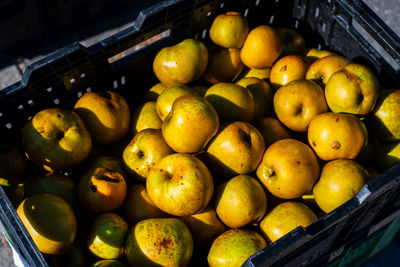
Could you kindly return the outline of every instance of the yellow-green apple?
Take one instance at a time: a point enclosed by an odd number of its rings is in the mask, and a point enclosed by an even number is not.
[[[255,126],[259,131],[262,135],[264,139],[266,147],[268,147],[273,143],[279,140],[288,138],[292,138],[292,136],[288,129],[277,119],[272,117],[265,117],[260,119],[255,122]]]
[[[90,168],[82,177],[78,186],[78,191],[80,202],[85,208],[93,212],[104,212],[111,211],[121,206],[126,196],[127,186],[124,176],[116,170],[110,169],[103,167],[94,167],[96,166]]]
[[[274,242],[299,226],[307,227],[318,219],[314,212],[310,208],[303,204],[298,202],[291,201],[287,201],[278,205],[267,214],[263,219],[260,224],[260,228],[265,238],[273,242]]]
[[[131,141],[126,147],[123,152],[122,157],[123,162],[126,168],[130,174],[137,178],[142,179],[146,179],[151,168],[153,166],[160,160],[164,157],[168,155],[173,153],[173,151],[168,145],[165,141],[162,135],[161,130],[157,129],[146,129],[137,133]]]
[[[322,88],[314,82],[303,79],[299,79],[291,82],[279,88],[274,96],[274,108],[277,116],[280,121],[291,130],[301,132],[307,131],[310,122],[314,116],[328,111],[328,107],[325,100]]]
[[[240,229],[232,229],[225,232],[215,239],[211,247],[207,257],[208,262],[211,267],[240,267],[247,259],[249,257],[258,251],[264,248],[267,244],[264,238],[259,234],[255,232],[250,230]]]
[[[386,141],[391,142],[400,140],[400,90],[392,90],[385,90],[381,91],[375,107],[373,111],[371,116],[372,122],[373,127],[372,128],[375,133],[376,137],[382,141]]]
[[[248,78],[243,78],[235,83],[249,90],[253,96],[255,104],[255,110],[254,119],[258,119],[263,117],[268,116],[273,114],[273,97],[274,93],[273,91],[267,82],[261,79],[253,77],[246,77]]]
[[[203,75],[204,81],[205,79],[208,83],[215,84],[221,82],[230,82],[243,70],[244,66],[240,58],[240,49],[234,48],[221,48],[213,52],[209,52],[209,58],[207,67]]]
[[[225,231],[226,227],[218,218],[215,209],[209,205],[201,212],[193,215],[182,217],[181,218],[191,231],[193,238],[195,246],[199,248],[209,248],[215,238],[216,238]]]
[[[319,59],[324,57],[333,55],[337,55],[337,54],[331,51],[325,50],[321,50],[314,48],[307,48],[303,50],[302,50],[301,54],[305,56],[310,59],[311,62],[313,62]]]
[[[380,170],[384,171],[390,168],[399,163],[400,163],[400,141],[397,141],[397,142],[385,144],[381,144],[377,143],[374,158],[377,165]]]
[[[261,25],[251,30],[248,34],[241,50],[241,60],[246,66],[250,68],[261,69],[270,68],[274,62],[281,54],[283,45],[279,37],[274,30],[274,29],[269,26],[265,25]]]
[[[175,86],[167,88],[161,93],[157,99],[156,104],[156,109],[159,116],[162,121],[163,121],[170,111],[175,100],[179,97],[185,95],[195,95],[195,91],[194,93],[188,86],[184,85],[178,85],[180,86]]]
[[[275,62],[271,69],[270,76],[270,81],[273,88],[277,89],[282,86],[292,81],[300,79],[304,79],[308,68],[310,65],[310,61],[305,57],[298,55],[290,55],[281,58]]]
[[[246,121],[250,121],[254,118],[255,110],[255,101],[253,96],[249,90],[243,87],[236,84],[230,83],[219,83],[210,87],[207,91],[204,98],[214,107],[218,114],[221,121],[239,120]]]
[[[238,12],[234,11],[230,11],[223,14],[218,15],[214,20],[210,28],[210,39],[216,44],[223,47],[228,48],[241,48],[244,42],[249,31],[248,21]]]
[[[200,41],[192,39],[185,39],[185,40],[172,46],[162,48],[157,54],[153,62],[153,70],[158,79],[165,85],[169,87],[179,85],[186,84],[196,80],[202,75],[206,68],[208,60],[208,51],[204,44]]]
[[[132,266],[187,266],[191,259],[193,252],[193,239],[190,231],[183,222],[183,221],[177,218],[154,218],[141,221],[132,227],[126,239],[125,253],[128,263]]]
[[[185,96],[182,96],[176,99],[173,104],[171,110],[165,119],[162,125],[162,134],[166,142],[174,151],[184,153],[196,153],[202,151],[210,140],[217,132],[219,128],[219,118],[217,113],[213,106],[206,100],[204,98],[197,95],[189,95]]]
[[[358,64],[349,64],[333,74],[328,81],[325,87],[325,97],[328,105],[331,110],[336,113],[346,113],[358,115],[365,115],[371,112],[377,100],[379,92],[379,86],[378,81],[373,73],[365,66]]]
[[[274,29],[276,33],[279,37],[283,45],[282,50],[282,55],[291,55],[300,54],[301,51],[306,48],[306,43],[304,38],[292,28],[282,27],[275,27]]]
[[[352,198],[361,190],[368,178],[368,172],[363,167],[353,160],[343,159],[338,159],[329,162],[323,167],[319,181],[315,185],[313,189],[313,193],[317,204],[324,212],[328,213]]]
[[[312,80],[320,84],[326,84],[331,76],[336,72],[342,69],[346,66],[351,63],[349,60],[344,57],[337,55],[331,55],[333,56],[328,56],[321,58],[317,60],[313,63],[311,65],[308,69],[306,75],[305,74],[306,79]]]
[[[282,139],[272,144],[266,151],[260,164],[257,169],[257,176],[266,187],[271,194],[283,199],[292,199],[297,198],[311,191],[320,174],[320,168],[317,158],[311,148],[299,141],[294,139]]]
[[[103,259],[116,259],[121,257],[124,255],[124,251],[125,239],[129,231],[129,226],[127,222],[121,217],[116,214],[112,213],[103,213],[95,218],[91,227],[91,230],[88,238],[87,245],[88,248],[91,253],[96,256]]]
[[[74,112],[66,109],[56,108],[51,108],[40,111],[30,120],[26,122],[22,130],[22,141],[25,153],[31,161],[49,171],[62,170],[76,166],[88,156],[92,146],[91,137],[85,125],[79,116]]]
[[[255,127],[248,123],[239,121],[237,121],[221,127],[220,131],[217,134],[210,142],[206,150],[206,154],[207,162],[211,168],[223,177],[228,178],[240,174],[250,173],[255,170],[260,162],[265,149],[265,142],[260,132]]]
[[[142,130],[147,129],[161,129],[162,121],[158,115],[156,107],[156,102],[152,101],[150,101],[143,104],[136,108],[136,109],[132,115],[132,118],[130,132],[133,136],[134,135]]]
[[[163,211],[176,216],[186,216],[195,214],[203,210],[208,204],[214,192],[214,185],[212,176],[205,164],[200,160],[189,154],[178,153],[166,156],[162,159],[151,169],[146,181],[146,187],[148,194],[155,205]]]
[[[337,114],[329,112],[321,114],[314,117],[310,124],[308,131],[308,141],[310,145],[314,150],[318,157],[326,161],[342,158],[350,159],[354,159],[359,155],[363,148],[367,146],[368,138],[367,129],[360,119],[353,115],[347,114]]]
[[[144,185],[140,184],[135,184],[128,189],[125,201],[122,207],[124,217],[130,225],[134,225],[138,222],[144,220],[144,219],[155,218],[169,217],[169,215],[165,213],[155,206],[150,198]]]
[[[160,94],[161,94],[163,90],[167,88],[167,86],[161,83],[158,83],[156,84],[150,88],[144,97],[144,101],[148,101],[149,102],[153,101],[155,102]]]
[[[66,252],[70,249],[76,236],[77,225],[76,218],[71,208],[67,202],[58,196],[50,194],[37,194],[25,199],[19,206],[17,210],[17,213],[40,252],[47,254],[58,255],[64,254]]]
[[[28,180],[25,184],[25,188],[24,192],[26,197],[32,196],[32,195],[45,193],[52,194],[59,196],[65,200],[71,207],[75,212],[78,207],[78,201],[77,186],[72,178],[60,173],[52,172]]]
[[[112,91],[103,91],[99,92],[87,92],[75,103],[74,110],[82,119],[88,129],[91,136],[94,142],[100,144],[108,144],[116,142],[122,139],[128,131],[130,126],[130,111],[127,101],[119,94]]]
[[[230,180],[219,185],[216,191],[215,204],[218,216],[224,224],[232,228],[239,228],[250,224],[259,222],[265,214],[267,207],[267,199],[266,194],[261,184],[255,179],[247,175],[239,175],[230,179]]]

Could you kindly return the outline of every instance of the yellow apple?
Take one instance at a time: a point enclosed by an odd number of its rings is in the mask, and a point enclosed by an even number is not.
[[[186,216],[195,214],[203,210],[208,204],[214,192],[214,184],[211,174],[206,166],[202,161],[191,155],[187,154],[178,153],[166,156],[151,169],[146,181],[146,187],[148,194],[155,205],[164,212],[177,216]]]
[[[274,96],[274,106],[277,117],[285,126],[294,131],[303,132],[307,131],[309,125],[312,118],[318,114],[323,113],[328,111],[328,107],[325,100],[322,88],[314,82],[303,79],[299,79],[291,82],[279,88]]]
[[[255,127],[248,123],[237,121],[222,127],[215,137],[211,140],[206,150],[206,154],[208,165],[220,175],[227,178],[236,175],[250,173],[256,169],[261,159],[265,149],[265,142],[260,132]]]
[[[196,153],[202,151],[210,140],[217,132],[219,128],[219,118],[217,113],[213,106],[209,103],[204,98],[197,95],[189,95],[185,96],[182,96],[176,99],[173,104],[171,110],[165,119],[162,125],[162,134],[166,142],[174,151],[184,153]]]
[[[186,84],[196,80],[202,75],[206,68],[208,60],[208,53],[207,49],[201,41],[190,39],[185,39],[185,40],[172,46],[162,48],[157,54],[153,62],[153,69],[156,76],[162,83],[168,87]]]
[[[313,193],[317,204],[324,212],[328,213],[352,198],[361,190],[368,178],[368,172],[360,165],[354,161],[346,159],[339,159],[328,162],[323,168],[320,179],[315,185],[313,189]]]
[[[260,164],[257,169],[257,176],[266,187],[271,194],[283,199],[292,199],[297,198],[311,191],[319,176],[320,168],[317,158],[311,148],[301,142],[294,139],[282,139],[272,144],[266,151]]]
[[[146,179],[151,168],[160,160],[164,157],[168,155],[173,153],[173,151],[168,145],[165,141],[162,135],[161,130],[157,129],[146,129],[137,133],[131,141],[126,147],[123,152],[122,157],[123,162],[130,174],[137,178]]]
[[[306,75],[306,79],[313,80],[318,83],[321,82],[326,85],[331,76],[336,72],[342,69],[347,65],[351,63],[348,59],[338,55],[333,55],[331,56],[327,56],[319,59],[314,62],[308,69]]]
[[[292,81],[300,79],[304,79],[307,71],[310,65],[310,61],[305,57],[297,55],[290,55],[281,58],[273,64],[270,74],[270,81],[272,86],[276,89]]]
[[[216,211],[219,217],[224,224],[232,228],[239,228],[249,224],[259,222],[265,214],[267,207],[267,199],[266,194],[261,184],[255,179],[247,175],[238,175],[228,181],[223,183],[218,186],[215,199],[216,203]]]
[[[358,64],[349,64],[333,74],[328,81],[325,87],[325,95],[328,106],[334,113],[345,113],[359,115],[365,115],[371,112],[377,100],[379,92],[379,86],[378,81],[374,74],[369,69],[362,65]]]
[[[136,109],[132,115],[132,118],[130,132],[133,136],[134,135],[142,130],[147,129],[161,129],[162,121],[158,115],[156,107],[156,102],[150,101],[143,104],[136,108]]]

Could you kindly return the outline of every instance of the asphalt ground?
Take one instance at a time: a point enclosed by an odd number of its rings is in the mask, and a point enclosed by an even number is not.
[[[364,0],[376,14],[395,32],[400,36],[400,7],[399,0]],[[1,70],[0,81],[0,90],[20,80],[21,78],[21,71],[28,65],[44,57],[42,55],[38,55],[21,60],[17,66],[13,65]],[[372,262],[367,263],[366,266],[400,266],[400,245],[396,242],[392,242],[387,248],[382,251],[374,258]],[[0,267],[10,267],[14,266],[12,253],[10,248],[2,233],[2,228],[0,223]],[[105,36],[115,33],[127,26],[127,23],[93,36],[89,37],[82,41],[87,45],[93,44],[105,38]],[[368,41],[372,41],[372,38],[368,36],[364,36]],[[383,49],[376,47],[378,51],[383,53]]]

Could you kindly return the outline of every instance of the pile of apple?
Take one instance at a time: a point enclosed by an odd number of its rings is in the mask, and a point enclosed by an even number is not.
[[[24,200],[18,204],[17,212],[41,252],[54,255],[65,254],[74,259],[74,266],[86,265],[83,254],[87,251],[101,260],[92,266],[125,266],[125,261],[132,266],[185,266],[203,263],[206,257],[210,266],[240,266],[248,257],[297,227],[311,225],[321,215],[329,212],[354,197],[365,184],[383,171],[400,162],[400,90],[380,90],[378,80],[368,68],[331,51],[306,49],[304,38],[293,30],[262,25],[250,30],[246,20],[239,12],[228,12],[215,18],[209,32],[212,43],[207,47],[199,40],[187,39],[173,46],[161,49],[154,58],[153,70],[160,82],[150,89],[139,107],[131,107],[123,97],[112,91],[86,93],[76,103],[73,110],[54,108],[42,110],[26,123],[22,131],[23,148],[28,160],[50,173],[29,178],[24,184]],[[24,163],[14,150],[1,163],[10,166],[0,178],[4,185],[11,184],[14,178],[23,175]],[[77,243],[77,217],[87,218],[82,213],[93,219],[88,231],[80,230],[85,243]],[[67,169],[73,169],[74,179],[62,174]],[[205,258],[192,260],[192,254]]]

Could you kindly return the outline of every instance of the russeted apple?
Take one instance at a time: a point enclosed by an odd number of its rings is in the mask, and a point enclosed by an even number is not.
[[[274,109],[279,120],[290,129],[295,131],[302,132],[307,131],[310,122],[315,115],[329,111],[325,100],[322,88],[314,82],[304,79],[300,79],[288,83],[278,89],[274,96]]]
[[[264,237],[268,239],[272,242],[274,242],[289,232],[293,230],[299,226],[307,227],[308,226],[318,219],[314,212],[310,208],[303,204],[298,202],[291,201],[287,201],[278,205],[271,210],[263,219],[260,224],[260,227]]]
[[[165,141],[162,135],[161,130],[157,129],[146,129],[137,133],[128,145],[127,145],[122,154],[122,158],[123,162],[130,174],[137,178],[142,179],[146,179],[151,168],[155,164],[164,157],[168,155],[173,153],[173,151],[168,145]]]
[[[292,199],[297,198],[311,191],[320,174],[320,168],[317,158],[311,148],[299,141],[294,139],[282,139],[272,144],[266,151],[260,164],[257,169],[257,176],[266,187],[271,194],[283,199]]]
[[[218,216],[224,224],[232,228],[239,228],[249,224],[259,222],[265,214],[267,207],[267,199],[266,194],[261,184],[255,179],[247,175],[239,175],[219,185],[216,191],[215,204]]]
[[[223,125],[220,130],[214,138],[210,142],[206,150],[206,154],[207,162],[211,168],[221,176],[227,178],[240,174],[250,173],[256,169],[262,158],[265,148],[265,142],[260,132],[249,123],[238,121]]]
[[[192,155],[180,153],[169,155],[160,160],[150,171],[146,181],[146,187],[148,194],[155,205],[164,212],[177,216],[186,216],[195,214],[203,210],[208,204],[214,192],[214,183],[211,174],[205,164],[200,160]]]
[[[232,229],[225,232],[215,239],[211,247],[207,257],[208,263],[211,267],[240,267],[247,259],[249,257],[258,251],[266,247],[267,243],[263,237],[259,234],[255,232],[250,230],[240,229]]]
[[[400,90],[389,89],[381,91],[378,100],[374,109],[372,113],[372,129],[376,134],[377,138],[383,141],[393,142],[394,141],[400,141]]]
[[[189,264],[193,251],[193,239],[190,231],[183,222],[183,221],[177,218],[154,218],[141,221],[132,227],[126,239],[125,253],[128,263],[132,266],[186,266]]]
[[[365,66],[358,64],[349,64],[333,74],[328,81],[325,87],[325,97],[328,105],[331,110],[336,113],[345,113],[357,115],[365,115],[371,112],[377,100],[379,92],[379,84],[377,79],[373,73]]]
[[[348,159],[338,159],[329,162],[323,167],[320,179],[315,185],[313,189],[313,193],[317,204],[324,212],[328,213],[352,198],[360,191],[368,179],[368,171],[356,162]]]
[[[361,121],[361,120],[353,115],[347,114],[339,114],[329,112],[321,114],[314,117],[311,122],[308,131],[308,141],[310,145],[314,150],[318,157],[325,161],[342,158],[355,159],[368,144],[368,135],[366,127]]]
[[[174,151],[184,153],[196,153],[202,151],[210,140],[217,132],[219,128],[219,118],[217,113],[213,106],[209,103],[204,98],[197,95],[189,95],[185,96],[182,96],[176,99],[173,104],[171,110],[165,119],[162,125],[162,134],[166,142]]]

